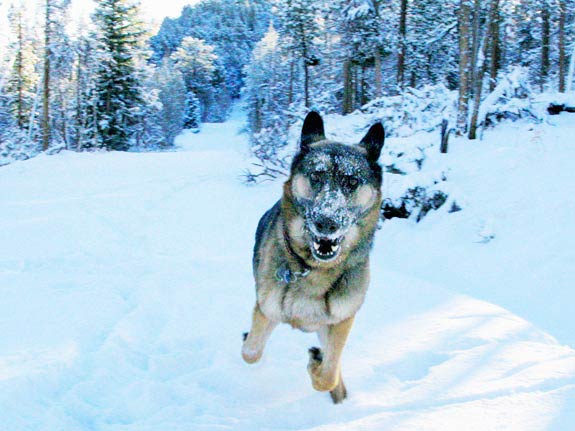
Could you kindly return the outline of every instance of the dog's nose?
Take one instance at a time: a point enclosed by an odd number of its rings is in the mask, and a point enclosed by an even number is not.
[[[314,222],[317,232],[321,234],[328,235],[334,234],[339,228],[338,224],[333,218],[322,216],[318,218]]]

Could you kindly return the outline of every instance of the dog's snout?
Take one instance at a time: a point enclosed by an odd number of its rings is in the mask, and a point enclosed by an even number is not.
[[[331,235],[338,231],[339,227],[338,223],[334,219],[325,216],[321,216],[316,219],[314,224],[318,233],[326,235]]]

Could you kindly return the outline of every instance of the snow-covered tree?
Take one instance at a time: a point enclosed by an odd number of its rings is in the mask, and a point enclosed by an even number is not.
[[[213,46],[216,54],[220,59],[225,74],[224,81],[232,97],[237,97],[243,84],[243,77],[242,70],[248,60],[255,43],[260,40],[267,28],[271,17],[269,0],[232,1],[226,0],[205,0],[190,6],[185,6],[179,18],[165,18],[158,34],[151,38],[150,43],[154,53],[152,58],[157,64],[161,63],[161,59],[170,55],[176,51],[185,37],[192,37],[203,40],[209,45]]]
[[[70,5],[70,0],[45,0],[44,9],[44,38],[42,94],[42,149],[46,150],[56,141],[61,145],[67,143],[68,139],[67,127],[69,122],[68,113],[68,105],[73,93],[73,86],[71,79],[74,57],[70,39],[66,33],[67,15],[67,10]]]
[[[24,3],[10,6],[9,17],[12,32],[15,37],[15,40],[10,48],[13,53],[13,61],[12,70],[8,78],[8,82],[6,90],[7,104],[14,117],[19,128],[25,128],[30,126],[30,119],[34,120],[35,113],[31,112],[36,96],[36,90],[40,77],[35,67],[38,62],[37,49],[37,44],[33,37],[27,21],[26,15],[27,11]]]
[[[398,38],[394,33],[397,26],[394,24],[396,20],[395,11],[391,5],[379,0],[340,0],[331,5],[336,14],[337,29],[341,34],[341,48],[344,54],[341,63],[343,68],[342,79],[343,88],[342,103],[342,109],[343,113],[349,113],[374,98],[381,96],[383,91],[382,60],[392,54],[392,48]],[[403,61],[397,61],[398,70],[403,69]],[[398,55],[398,59],[404,58],[404,51],[398,50],[403,56]]]
[[[201,105],[200,101],[193,91],[189,91],[186,96],[185,104],[184,119],[184,128],[191,129],[195,131],[199,131],[202,115],[201,109]]]
[[[182,74],[188,92],[192,92],[199,100],[201,105],[202,121],[222,121],[226,118],[230,103],[226,90],[222,70],[213,46],[208,45],[202,40],[191,37],[187,37],[182,40],[181,46],[169,57],[176,67]]]
[[[99,0],[94,16],[99,32],[97,53],[99,62],[94,92],[96,99],[95,114],[97,121],[97,138],[101,145],[110,150],[119,150],[124,151],[129,149],[131,139],[135,132],[134,128],[140,120],[136,117],[142,113],[140,107],[144,103],[141,89],[141,85],[135,63],[142,41],[143,32],[139,18],[137,5],[127,0]]]
[[[248,128],[250,133],[252,153],[259,159],[260,163],[268,172],[278,167],[285,168],[285,163],[278,152],[287,145],[287,135],[290,119],[286,112],[290,106],[289,93],[289,87],[290,69],[280,43],[280,36],[272,24],[263,39],[256,46],[252,54],[250,63],[245,67],[246,79],[246,86],[244,91],[245,105],[248,115]]]
[[[159,121],[163,136],[162,147],[170,147],[174,145],[174,141],[177,135],[183,130],[186,110],[186,103],[187,97],[185,84],[181,73],[171,65],[167,58],[162,65],[156,72],[154,80],[159,91],[158,98],[162,106]]]
[[[310,2],[306,0],[277,0],[277,5],[279,24],[279,33],[281,34],[286,52],[291,56],[291,60],[296,68],[296,73],[292,74],[291,80],[296,80],[300,75],[303,82],[303,97],[305,107],[311,107],[310,93],[312,84],[311,79],[311,68],[318,65],[320,61],[319,53],[316,43],[320,34],[320,27],[318,23],[318,19],[322,14],[320,6],[317,2]]]

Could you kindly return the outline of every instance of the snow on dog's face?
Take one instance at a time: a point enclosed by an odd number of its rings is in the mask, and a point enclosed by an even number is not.
[[[384,141],[384,131],[380,123],[375,123],[359,145],[351,146],[326,140],[323,131],[323,123],[318,113],[312,112],[306,118],[302,132],[300,152],[294,159],[290,184],[291,192],[299,212],[303,219],[305,236],[302,240],[306,242],[314,259],[321,262],[329,262],[334,260],[340,255],[341,251],[353,245],[358,234],[356,224],[379,200],[379,191],[381,184],[381,169],[377,162]]]

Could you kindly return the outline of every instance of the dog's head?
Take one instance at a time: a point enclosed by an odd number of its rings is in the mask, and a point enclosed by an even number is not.
[[[295,211],[292,223],[288,228],[290,236],[308,248],[311,255],[319,263],[335,261],[343,250],[352,248],[361,236],[360,227],[363,219],[369,214],[374,214],[374,208],[378,213],[381,202],[382,169],[377,162],[384,142],[384,130],[381,123],[374,124],[358,145],[348,145],[327,140],[324,131],[323,120],[317,112],[311,112],[305,119],[301,134],[300,149],[293,160],[290,179],[286,182],[285,191],[293,200]]]

